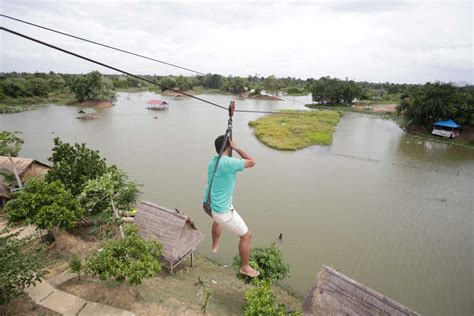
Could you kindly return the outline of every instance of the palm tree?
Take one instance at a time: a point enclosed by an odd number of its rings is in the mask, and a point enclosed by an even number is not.
[[[16,157],[21,149],[22,144],[24,143],[23,139],[18,136],[21,132],[16,132],[12,133],[7,131],[2,131],[0,134],[0,155],[7,156],[9,158],[12,168],[14,174],[19,188],[22,188],[22,184],[17,170],[16,165],[12,157]]]

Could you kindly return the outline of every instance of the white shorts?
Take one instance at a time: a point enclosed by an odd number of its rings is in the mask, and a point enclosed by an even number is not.
[[[214,221],[233,233],[240,237],[244,235],[248,232],[248,228],[245,222],[233,207],[231,210],[225,213],[219,213],[212,211],[212,216]]]

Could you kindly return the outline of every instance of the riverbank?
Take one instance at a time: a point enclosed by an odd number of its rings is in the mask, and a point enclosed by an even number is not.
[[[248,125],[255,129],[255,136],[263,143],[270,147],[280,150],[298,150],[313,145],[330,145],[332,142],[332,135],[340,119],[340,114],[335,111],[287,111],[288,115],[282,114],[274,114],[260,118],[254,121],[250,121]]]
[[[408,128],[404,118],[396,113],[396,104],[386,103],[371,104],[366,106],[360,103],[353,106],[336,105],[332,106],[313,104],[306,104],[305,106],[311,109],[325,111],[331,110],[339,112],[341,115],[346,112],[373,115],[385,119],[392,120],[404,130],[408,133],[421,138],[442,143],[463,146],[469,148],[474,149],[474,128],[468,127],[463,128],[460,138],[450,139],[434,135],[431,134],[431,129],[427,129],[424,127],[414,127]]]
[[[50,104],[69,105],[74,105],[78,104],[78,103],[74,96],[70,91],[64,92],[57,92],[51,93],[46,97],[41,97],[37,96],[33,97],[29,97],[7,98],[0,100],[0,114],[17,113],[36,109],[43,106]]]
[[[59,285],[58,289],[87,300],[131,311],[136,314],[159,315],[183,314],[190,315],[202,315],[203,295],[206,291],[210,293],[211,297],[206,307],[206,315],[241,315],[245,304],[245,292],[251,287],[237,279],[234,272],[231,268],[220,264],[200,254],[196,254],[193,268],[189,264],[189,260],[182,263],[172,275],[166,269],[153,278],[145,279],[141,285],[133,286],[126,284],[121,285],[112,281],[103,282],[91,276],[81,276],[80,280],[75,278]],[[48,273],[46,280],[68,270],[68,263],[72,255],[76,255],[83,259],[99,249],[102,242],[97,236],[88,233],[87,229],[68,232],[55,232],[56,241],[47,247]],[[58,315],[53,312],[32,302],[28,296],[24,295],[1,307],[0,313],[15,315]],[[279,286],[274,286],[273,289],[279,303],[284,303],[292,310],[300,310],[303,298],[295,296]]]

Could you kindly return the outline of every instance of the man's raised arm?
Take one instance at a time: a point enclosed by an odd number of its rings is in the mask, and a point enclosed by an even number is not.
[[[231,140],[229,142],[230,147],[238,153],[243,160],[244,158],[244,168],[249,168],[255,166],[256,162],[255,161],[250,155],[241,149],[237,147],[235,142]]]

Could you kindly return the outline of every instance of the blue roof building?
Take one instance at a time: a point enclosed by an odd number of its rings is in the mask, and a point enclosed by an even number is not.
[[[433,124],[433,125],[442,127],[453,128],[460,128],[461,126],[451,119],[446,119],[448,120],[440,121],[439,121]]]
[[[434,128],[433,129],[432,134],[435,135],[451,138],[454,138],[460,135],[459,130],[461,126],[451,119],[446,119],[448,120],[439,121],[433,124]]]

